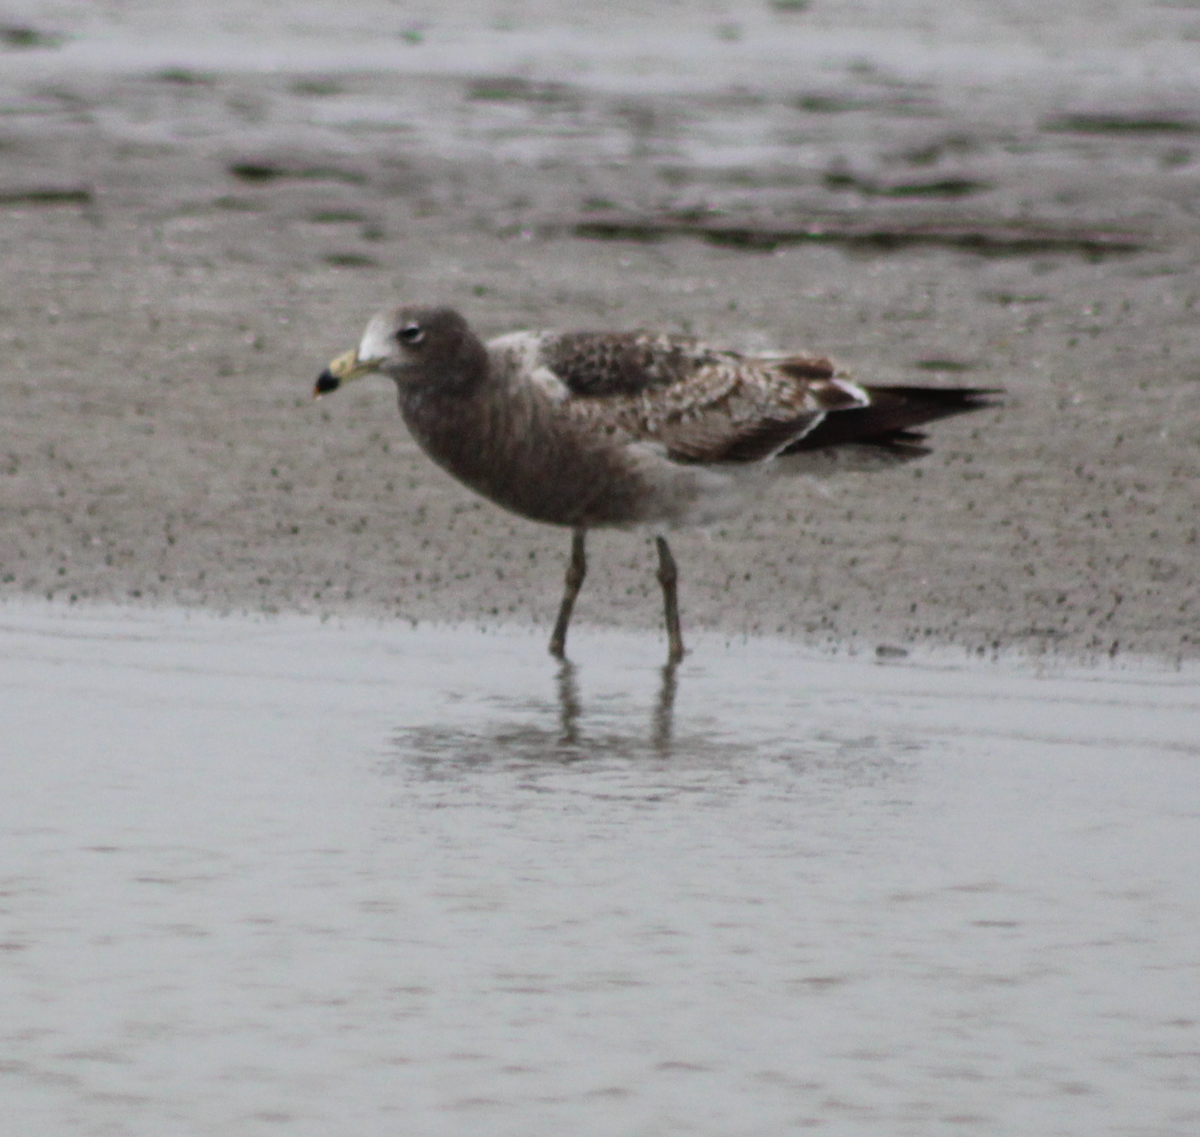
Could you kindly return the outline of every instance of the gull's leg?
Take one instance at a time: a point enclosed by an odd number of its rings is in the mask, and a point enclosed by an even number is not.
[[[565,578],[565,589],[557,619],[549,646],[550,653],[559,658],[565,658],[565,644],[567,632],[574,604],[586,574],[585,529],[576,529],[573,533],[571,555]]]
[[[656,536],[656,543],[659,560],[658,579],[663,591],[665,617],[669,646],[668,663],[677,664],[685,654],[681,634],[677,595],[677,567],[666,540],[661,536]]]

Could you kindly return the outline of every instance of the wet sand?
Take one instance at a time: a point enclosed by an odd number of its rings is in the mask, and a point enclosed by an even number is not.
[[[356,612],[407,620],[550,625],[565,557],[567,535],[516,520],[465,492],[413,450],[383,382],[313,404],[311,379],[378,307],[403,298],[454,303],[487,334],[522,326],[686,329],[733,348],[798,347],[831,352],[867,381],[968,383],[1005,388],[1005,408],[934,427],[934,455],[901,471],[816,486],[782,483],[737,525],[677,539],[685,628],[775,634],[834,649],[924,643],[1076,656],[1131,652],[1171,659],[1200,655],[1200,331],[1195,183],[1200,157],[1194,10],[1163,6],[1106,20],[1085,57],[1067,47],[1094,5],[1056,23],[956,5],[957,21],[925,29],[915,8],[785,11],[658,17],[630,10],[628,32],[527,8],[504,21],[462,4],[423,21],[368,3],[345,25],[339,5],[315,5],[286,27],[227,3],[185,30],[158,9],[105,20],[41,6],[13,12],[0,54],[0,333],[5,391],[0,459],[0,585],[5,595],[267,611]],[[599,535],[577,617],[583,624],[654,628],[659,616],[651,549],[635,536]]]

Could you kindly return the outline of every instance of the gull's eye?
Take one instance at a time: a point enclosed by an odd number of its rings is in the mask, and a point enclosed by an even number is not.
[[[400,329],[397,333],[397,338],[400,343],[407,345],[414,345],[419,343],[424,339],[425,333],[423,329],[416,323],[411,323]]]

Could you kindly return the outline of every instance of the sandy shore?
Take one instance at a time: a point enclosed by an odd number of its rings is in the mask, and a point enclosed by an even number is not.
[[[560,586],[567,536],[510,517],[459,488],[413,449],[383,382],[312,403],[311,380],[329,358],[352,344],[372,310],[403,298],[451,302],[489,335],[520,326],[684,328],[731,347],[827,350],[869,381],[971,382],[1009,391],[1005,408],[936,426],[934,455],[901,471],[824,485],[781,484],[736,526],[677,538],[686,627],[778,634],[835,648],[931,642],[1080,656],[1121,651],[1178,659],[1200,655],[1200,295],[1195,193],[1200,127],[1179,84],[1141,75],[1015,90],[1010,77],[928,79],[855,56],[786,84],[775,75],[683,94],[660,69],[642,91],[518,60],[507,70],[350,70],[342,66],[227,70],[192,66],[184,46],[111,69],[69,65],[99,34],[67,23],[36,29],[45,42],[9,37],[0,58],[0,326],[5,394],[0,448],[1,594],[242,609],[373,612],[408,620],[550,623]],[[634,536],[597,535],[580,621],[650,628],[660,619],[651,548]],[[419,52],[437,29],[397,24],[393,38]],[[713,47],[755,37],[714,21]]]

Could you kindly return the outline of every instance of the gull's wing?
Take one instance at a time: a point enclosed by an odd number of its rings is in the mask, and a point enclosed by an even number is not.
[[[567,334],[519,333],[491,342],[490,349],[511,352],[513,370],[525,381],[535,383],[557,398],[572,417],[594,430],[662,444],[673,459],[694,462],[747,462],[763,460],[786,449],[814,428],[829,411],[867,406],[868,396],[824,358],[800,356],[767,359],[712,349],[691,339],[643,332],[609,333],[576,332]]]

